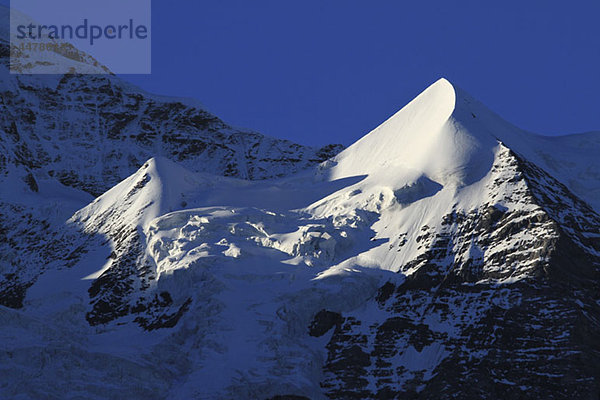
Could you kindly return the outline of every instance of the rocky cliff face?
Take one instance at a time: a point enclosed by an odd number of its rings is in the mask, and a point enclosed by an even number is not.
[[[424,225],[419,230],[420,255],[399,268],[411,272],[402,284],[385,283],[362,312],[317,314],[313,324],[327,324],[333,332],[327,345],[328,353],[322,385],[329,398],[430,398],[449,397],[472,398],[500,398],[511,396],[522,398],[595,398],[600,391],[597,362],[599,348],[591,333],[600,331],[599,318],[600,216],[557,181],[535,166],[503,147],[498,154],[485,190],[490,201],[468,212],[454,210],[443,216],[438,231]],[[389,245],[389,250],[401,252],[406,241],[403,237]],[[324,335],[324,329],[311,335]]]

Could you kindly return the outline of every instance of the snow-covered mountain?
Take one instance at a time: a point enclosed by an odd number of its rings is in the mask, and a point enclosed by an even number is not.
[[[256,166],[225,177],[227,170],[198,168],[201,158],[183,142],[156,149],[157,135],[149,145],[123,138],[119,155],[143,148],[150,156],[133,174],[114,185],[120,171],[103,180],[105,172],[78,163],[80,153],[68,146],[68,161],[54,161],[35,170],[77,165],[77,179],[58,183],[33,177],[38,190],[3,195],[28,210],[37,207],[49,216],[42,222],[32,214],[16,221],[11,210],[2,215],[3,236],[11,253],[3,258],[0,371],[0,395],[9,398],[303,399],[472,398],[597,398],[600,393],[599,344],[600,324],[600,161],[600,133],[592,133],[551,138],[528,133],[511,125],[442,78],[383,124],[340,153],[317,166],[306,168],[316,153],[291,166],[289,160],[269,157],[244,164]],[[165,112],[155,116],[158,126],[177,126],[178,113]],[[276,178],[250,181],[266,162]],[[110,165],[132,168],[127,154]],[[210,153],[211,166],[218,165],[222,153]],[[17,188],[22,181],[8,174],[5,180]],[[230,137],[243,142],[244,132],[229,132]],[[93,200],[90,187],[104,192]],[[86,93],[73,86],[65,92]],[[89,92],[101,97],[100,86]]]
[[[24,72],[31,70],[52,72],[56,65],[76,65],[78,71],[107,72],[96,60],[74,48],[60,47],[29,57],[16,47],[11,50],[8,30],[10,13],[8,8],[0,6],[0,186],[0,281],[0,305],[20,306],[27,287],[55,260],[75,255],[63,254],[65,242],[77,241],[64,227],[64,222],[76,211],[132,174],[147,160],[157,155],[176,161],[190,170],[246,179],[264,179],[290,175],[326,160],[341,150],[341,145],[332,145],[317,149],[231,127],[209,112],[197,101],[150,94],[112,75],[38,75],[10,74],[8,69]]]
[[[315,149],[251,132],[232,128],[191,100],[155,96],[144,92],[111,75],[61,75],[51,79],[46,75],[8,75],[7,70],[7,58],[1,58],[0,65],[1,108],[0,128],[3,132],[0,143],[0,173],[10,173],[11,166],[17,168],[32,182],[53,177],[65,185],[86,191],[96,196],[101,194],[137,170],[151,156],[162,156],[177,161],[191,170],[249,179],[262,179],[283,176],[323,161],[340,150],[340,145]],[[1,51],[6,54],[8,43],[0,43]]]
[[[0,137],[0,175],[15,174],[34,186],[38,180],[47,180],[50,176],[67,186],[83,190],[95,196],[100,195],[136,171],[145,161],[154,156],[162,156],[176,161],[193,171],[210,173],[247,179],[262,179],[285,176],[325,160],[341,150],[341,145],[332,145],[317,149],[230,126],[208,111],[196,100],[153,95],[110,74],[98,75],[39,75],[9,74],[11,61],[21,60],[19,47],[10,48],[9,31],[0,28],[0,131],[5,132]],[[53,64],[69,65],[76,61],[78,70],[107,71],[87,55],[74,49],[65,53],[61,48],[42,52],[47,59],[40,61],[36,68],[48,67],[51,73]],[[0,5],[0,21],[3,28],[9,26],[9,9]],[[29,71],[24,66],[16,71]]]

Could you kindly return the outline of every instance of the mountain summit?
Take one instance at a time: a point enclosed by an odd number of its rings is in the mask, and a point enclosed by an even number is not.
[[[1,139],[7,151],[5,182],[19,188],[19,195],[3,195],[0,235],[4,242],[0,287],[1,338],[5,351],[0,353],[1,395],[8,398],[66,397],[204,399],[241,398],[280,399],[505,398],[597,398],[600,393],[599,347],[596,338],[600,333],[600,220],[599,133],[549,138],[518,129],[442,78],[384,123],[336,156],[334,147],[322,152],[232,129],[210,115],[182,103],[164,102],[113,81],[64,77],[59,85],[62,98],[84,93],[93,102],[107,100],[106,132],[98,156],[111,166],[127,165],[123,170],[85,168],[84,157],[66,153],[83,145],[73,131],[56,128],[49,133],[75,145],[52,147],[52,156],[39,161],[32,149],[44,151],[43,138],[31,133],[38,120],[47,120],[47,109],[33,108],[26,130],[7,114]],[[19,79],[6,99],[40,97],[40,85],[29,91]],[[59,179],[74,164],[80,165],[69,180]],[[6,110],[25,112],[15,100]],[[77,126],[89,115],[80,109]],[[231,166],[223,169],[223,153]],[[321,156],[329,159],[311,167]],[[121,173],[132,174],[116,183]]]
[[[493,159],[491,150],[497,142],[488,131],[472,129],[474,124],[464,116],[470,113],[463,102],[468,101],[466,97],[462,97],[446,79],[440,79],[403,108],[374,130],[355,143],[335,158],[336,165],[332,170],[332,177],[340,177],[372,173],[382,169],[407,169],[418,171],[433,180],[443,183],[464,184],[482,177],[481,173],[489,168]]]
[[[387,170],[393,175],[399,170],[411,170],[443,185],[451,184],[461,186],[470,184],[480,179],[489,171],[494,159],[493,149],[500,142],[561,178],[580,196],[596,206],[600,206],[599,199],[600,187],[596,178],[590,176],[590,172],[597,166],[594,155],[599,147],[600,132],[587,134],[558,137],[546,137],[524,131],[507,122],[468,94],[442,77],[425,90],[411,102],[367,135],[333,158],[335,166],[330,169],[330,177],[337,178],[367,174]]]

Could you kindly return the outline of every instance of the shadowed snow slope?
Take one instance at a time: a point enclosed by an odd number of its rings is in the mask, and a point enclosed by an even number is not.
[[[0,396],[30,398],[64,396],[64,382],[75,385],[69,399],[85,393],[85,398],[258,399],[440,398],[503,398],[515,393],[532,398],[598,398],[600,377],[597,364],[600,311],[600,236],[598,154],[600,143],[598,133],[549,138],[521,131],[442,78],[376,129],[333,158],[312,169],[278,179],[251,181],[196,172],[159,156],[70,217],[63,254],[39,272],[33,261],[9,270],[12,295],[25,298],[0,309],[1,330],[0,375],[9,377],[9,382],[0,386]],[[39,247],[30,248],[32,261],[48,257]]]

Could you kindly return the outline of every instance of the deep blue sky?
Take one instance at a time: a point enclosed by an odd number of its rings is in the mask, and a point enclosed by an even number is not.
[[[335,142],[349,144],[382,122],[442,75],[466,90],[508,120],[526,129],[547,134],[569,133],[600,129],[600,1],[552,1],[417,1],[239,0],[192,1],[188,0],[153,1],[153,74],[148,76],[126,76],[129,80],[152,92],[198,98],[211,111],[233,125],[250,128],[269,135],[314,145]]]

